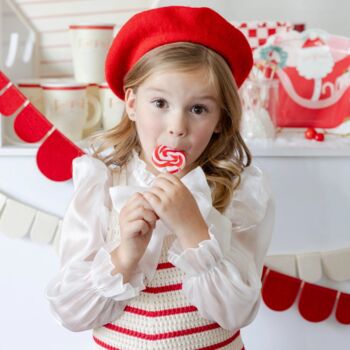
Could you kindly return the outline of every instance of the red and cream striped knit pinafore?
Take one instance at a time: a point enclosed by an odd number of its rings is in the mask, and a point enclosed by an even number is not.
[[[184,273],[167,261],[167,252],[176,236],[169,235],[164,238],[160,259],[154,276],[151,281],[146,281],[146,288],[136,297],[129,302],[121,316],[113,322],[107,324],[93,331],[94,349],[123,350],[180,350],[208,349],[244,350],[239,331],[229,331],[222,328],[216,323],[200,316],[195,306],[191,305],[181,291]],[[111,227],[117,228],[118,218],[115,210],[112,210]],[[114,175],[114,184],[119,183],[119,175]],[[112,234],[118,234],[117,230],[112,230]]]

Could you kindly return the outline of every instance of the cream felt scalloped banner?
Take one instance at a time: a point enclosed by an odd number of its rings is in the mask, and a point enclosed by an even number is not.
[[[298,277],[310,283],[315,283],[325,276],[331,280],[338,282],[342,282],[350,280],[350,247],[340,249],[320,252],[310,252],[299,254],[273,255],[267,256],[264,263],[269,267],[275,270],[290,276]]]
[[[62,219],[57,217],[36,209],[30,206],[9,198],[4,194],[0,192],[0,233],[13,238],[23,238],[28,235],[33,242],[47,244],[52,243],[57,254],[58,248]]]

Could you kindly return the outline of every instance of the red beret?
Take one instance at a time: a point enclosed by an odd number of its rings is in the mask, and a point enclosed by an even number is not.
[[[106,80],[113,92],[120,98],[124,100],[124,93],[123,84],[125,75],[144,54],[157,47],[174,42],[190,42],[200,44],[209,48],[220,54],[227,62],[239,88],[248,75],[253,64],[252,51],[244,35],[218,13],[207,7],[168,6],[144,11],[133,16],[123,25],[115,37],[112,43],[106,58],[105,69]]]

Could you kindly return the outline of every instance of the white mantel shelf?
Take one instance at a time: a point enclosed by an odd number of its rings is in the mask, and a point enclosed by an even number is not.
[[[302,129],[299,131],[285,129],[274,139],[250,139],[246,140],[247,144],[251,151],[254,157],[350,157],[350,137],[342,137],[334,135],[326,135],[325,141],[321,142],[313,140],[308,140],[304,138],[304,134]],[[24,157],[28,156],[32,157],[36,155],[38,148],[38,144],[32,145],[28,144],[18,145],[5,145],[0,148],[0,157]],[[77,145],[85,150],[87,145],[81,142]]]
[[[275,139],[251,139],[246,141],[253,155],[257,157],[337,157],[350,157],[350,137],[343,137],[338,135],[326,134],[323,142],[305,139],[304,134],[304,129],[283,129],[277,136]]]

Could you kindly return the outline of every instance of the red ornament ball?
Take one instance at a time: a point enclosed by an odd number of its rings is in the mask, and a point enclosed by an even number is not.
[[[306,139],[307,139],[311,140],[315,138],[316,134],[317,134],[315,129],[313,128],[308,128],[305,132],[304,134]]]
[[[322,133],[316,133],[315,137],[313,138],[317,141],[322,142],[324,141],[324,134]]]

